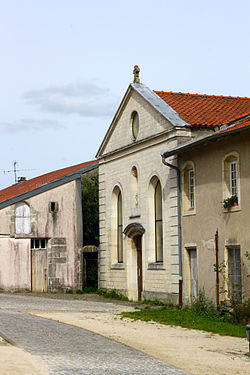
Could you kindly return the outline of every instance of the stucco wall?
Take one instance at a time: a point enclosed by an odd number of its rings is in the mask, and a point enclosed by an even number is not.
[[[4,208],[0,210],[0,234],[6,238],[0,238],[0,251],[1,255],[5,260],[5,267],[12,272],[13,268],[13,264],[12,260],[15,255],[16,248],[22,244],[23,259],[17,260],[20,265],[20,280],[15,284],[22,288],[30,288],[30,280],[27,285],[27,278],[30,279],[30,274],[25,279],[23,276],[24,269],[23,258],[26,259],[25,270],[29,261],[30,268],[30,238],[45,238],[47,241],[48,271],[48,286],[49,290],[59,289],[68,287],[73,288],[77,288],[77,274],[79,267],[79,258],[78,254],[82,245],[82,221],[81,198],[81,181],[78,179],[42,193],[41,193],[24,201],[30,206],[31,220],[31,233],[26,235],[15,235],[15,205]],[[58,202],[58,212],[52,214],[49,210],[49,201]],[[14,283],[1,280],[5,288],[13,288]],[[2,273],[3,264],[1,261],[0,268],[0,272]],[[5,239],[10,236],[10,240]]]
[[[18,239],[18,240],[7,238],[0,238],[0,252],[1,256],[0,271],[0,289],[30,289],[31,285],[30,264],[30,241],[26,239]]]
[[[250,274],[250,262],[246,259],[245,254],[250,248],[250,238],[249,234],[250,220],[250,150],[249,146],[250,138],[250,133],[245,132],[241,135],[229,136],[220,141],[212,143],[179,156],[180,164],[182,166],[189,160],[193,161],[195,170],[196,189],[195,206],[195,214],[182,216],[183,242],[184,289],[184,299],[188,302],[190,289],[189,280],[190,274],[189,269],[187,248],[197,247],[198,273],[198,285],[199,289],[204,288],[207,295],[216,301],[216,276],[213,265],[215,262],[215,243],[214,238],[216,230],[218,229],[219,263],[223,262],[227,263],[227,248],[229,245],[234,246],[240,246],[241,254],[241,263],[243,294],[245,298],[250,297],[250,284],[248,275]],[[229,210],[222,208],[223,194],[223,160],[226,154],[233,152],[239,153],[239,180],[240,184],[239,199],[239,206]],[[220,273],[220,291],[227,289],[227,284]],[[226,294],[222,293],[219,298],[225,298]]]

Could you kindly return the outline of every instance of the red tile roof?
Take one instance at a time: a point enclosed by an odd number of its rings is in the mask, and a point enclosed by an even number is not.
[[[227,127],[228,128],[223,129],[217,132],[220,133],[229,132],[236,129],[246,127],[244,126],[249,126],[250,124],[250,117],[243,119],[238,122],[237,123]]]
[[[57,170],[25,181],[20,183],[15,184],[4,189],[0,191],[0,202],[2,202],[15,197],[33,190],[53,181],[77,171],[96,163],[97,163],[97,159],[92,161],[90,161],[72,166]]]
[[[220,96],[215,96],[195,94],[158,91],[153,91],[179,114],[181,118],[187,122],[192,126],[198,126],[211,127],[230,123],[240,118],[250,114],[250,98],[242,97]]]

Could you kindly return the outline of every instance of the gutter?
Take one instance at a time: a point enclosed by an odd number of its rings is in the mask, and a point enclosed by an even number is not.
[[[166,161],[164,152],[161,152],[162,161],[164,165],[171,168],[176,170],[177,174],[177,198],[178,218],[178,245],[179,265],[179,308],[182,308],[183,304],[183,298],[182,287],[183,282],[182,261],[182,243],[181,222],[181,207],[180,196],[181,186],[180,175],[180,171],[179,167],[173,165],[167,162]]]

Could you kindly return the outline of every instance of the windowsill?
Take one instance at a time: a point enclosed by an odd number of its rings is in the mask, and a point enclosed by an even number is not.
[[[115,263],[117,264],[112,264],[111,267],[112,270],[124,270],[125,269],[124,264],[125,263]]]
[[[148,268],[146,269],[151,270],[165,270],[165,268],[162,261],[160,264],[160,262],[158,263],[154,262],[156,263],[150,263],[148,264]]]
[[[196,215],[196,210],[194,209],[190,210],[188,210],[183,212],[183,216],[187,216]]]
[[[235,206],[233,206],[227,209],[228,208],[223,208],[224,212],[225,213],[236,212],[241,210],[241,206],[239,205]]]
[[[30,239],[32,237],[31,233],[29,234],[23,234],[19,233],[21,234],[16,234],[15,233],[14,238],[18,239],[19,238],[26,239]]]

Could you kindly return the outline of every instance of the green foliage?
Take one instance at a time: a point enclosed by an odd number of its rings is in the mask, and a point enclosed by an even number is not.
[[[210,317],[203,314],[199,315],[187,308],[186,309],[170,308],[170,309],[165,306],[161,308],[157,309],[151,308],[148,305],[147,308],[139,311],[129,312],[125,312],[120,315],[123,317],[130,318],[135,320],[152,321],[157,322],[161,324],[181,326],[182,327],[193,329],[203,330],[208,332],[217,333],[221,335],[240,337],[245,337],[245,325],[240,325],[234,324]]]
[[[73,290],[71,289],[66,289],[66,294],[73,294]]]
[[[128,298],[121,293],[117,292],[115,289],[107,290],[98,289],[96,292],[97,294],[107,298],[119,300],[128,301]]]
[[[82,292],[88,294],[92,294],[97,292],[97,288],[90,286],[88,286],[84,288]]]
[[[193,302],[191,306],[191,311],[192,311],[198,315],[204,315],[204,316],[213,318],[214,317],[218,317],[219,313],[215,305],[210,299],[205,296],[205,292],[203,291],[199,291],[199,293],[197,297]]]
[[[233,319],[234,322],[240,324],[247,324],[250,318],[250,297],[248,300],[243,303],[237,303],[233,305],[233,308],[231,312]]]
[[[99,195],[98,178],[98,174],[96,171],[95,173],[84,175],[82,179],[82,200],[83,222],[83,245],[92,245],[99,246]]]
[[[79,289],[77,289],[76,292],[76,294],[83,294],[84,293],[83,290]]]
[[[232,196],[228,198],[224,199],[223,203],[223,207],[225,208],[229,208],[228,209],[232,207],[234,204],[234,203],[238,204],[238,197],[235,195]]]

